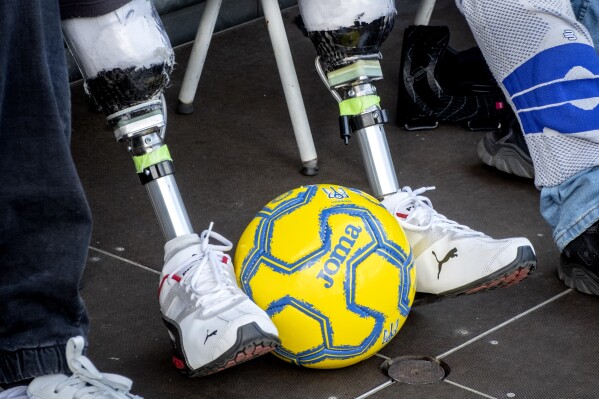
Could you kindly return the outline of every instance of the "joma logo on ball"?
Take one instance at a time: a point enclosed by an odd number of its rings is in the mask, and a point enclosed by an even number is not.
[[[323,267],[319,272],[317,276],[325,281],[325,288],[333,287],[334,281],[332,277],[337,273],[349,254],[361,232],[362,228],[351,225],[347,225],[344,231],[345,235],[341,237],[336,246],[334,247],[329,259],[324,263]]]

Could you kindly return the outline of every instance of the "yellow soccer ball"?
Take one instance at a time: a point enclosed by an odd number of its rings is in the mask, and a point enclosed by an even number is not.
[[[249,297],[268,313],[279,331],[281,346],[274,351],[277,356],[291,363],[312,368],[339,368],[354,364],[375,354],[395,336],[406,320],[415,295],[415,270],[409,245],[403,231],[393,216],[374,198],[362,191],[335,185],[322,184],[301,187],[290,191],[269,202],[249,224],[240,238],[235,255],[236,272],[239,284]]]

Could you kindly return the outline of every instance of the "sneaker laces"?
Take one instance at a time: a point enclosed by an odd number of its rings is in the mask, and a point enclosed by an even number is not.
[[[89,398],[134,399],[143,399],[140,397],[129,393],[133,381],[121,375],[99,372],[90,360],[82,354],[84,346],[84,338],[80,336],[72,338],[68,341],[66,350],[68,367],[73,374],[66,380],[56,385],[55,392],[58,393],[68,387],[74,387],[76,391],[72,399]]]
[[[406,186],[400,191],[408,195],[402,197],[394,206],[393,211],[394,216],[398,211],[410,209],[406,217],[402,222],[409,223],[412,229],[417,230],[424,231],[428,230],[432,227],[438,227],[445,231],[452,231],[457,233],[462,236],[484,236],[483,233],[473,230],[467,226],[463,225],[451,220],[435,211],[429,198],[421,195],[422,193],[435,189],[435,187],[424,187],[414,190]]]
[[[227,262],[231,259],[225,252],[232,249],[232,243],[220,234],[212,231],[213,223],[211,222],[208,229],[201,233],[200,253],[188,262],[184,262],[172,271],[171,276],[177,275],[181,276],[179,283],[185,286],[185,291],[191,294],[191,299],[196,301],[196,306],[205,308],[208,312],[217,310],[246,296],[232,279]],[[211,238],[224,245],[217,245],[209,243]],[[176,280],[169,278],[169,283]]]

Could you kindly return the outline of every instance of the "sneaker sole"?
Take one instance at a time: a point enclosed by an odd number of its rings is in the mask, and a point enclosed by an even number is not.
[[[477,150],[478,155],[483,162],[484,163],[506,173],[513,174],[520,177],[534,179],[534,168],[532,164],[523,159],[523,155],[514,149],[506,148],[502,148],[494,155],[488,152],[484,144],[484,140],[482,140],[478,143]]]
[[[237,331],[237,338],[235,344],[218,358],[203,366],[195,369],[190,368],[186,361],[186,357],[181,344],[181,334],[177,325],[171,321],[163,317],[163,320],[167,327],[175,338],[173,345],[173,356],[172,361],[174,366],[182,373],[190,377],[197,377],[206,376],[226,369],[255,358],[270,352],[280,345],[280,341],[277,336],[264,332],[255,322],[242,326]]]
[[[564,281],[565,285],[578,291],[586,294],[599,296],[599,277],[590,272],[583,267],[578,265],[564,266],[562,260],[558,265],[558,275],[560,280]]]
[[[533,250],[530,246],[523,246],[518,248],[515,260],[501,269],[474,282],[458,288],[438,294],[420,294],[413,303],[416,305],[428,303],[447,298],[453,298],[462,295],[468,295],[492,290],[498,288],[508,287],[516,284],[526,279],[529,275],[536,267],[537,263],[535,254]]]

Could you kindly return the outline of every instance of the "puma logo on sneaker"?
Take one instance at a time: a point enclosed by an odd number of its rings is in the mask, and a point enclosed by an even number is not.
[[[444,264],[450,260],[451,258],[458,257],[457,248],[452,248],[445,256],[440,262],[437,257],[435,252],[433,250],[432,253],[433,255],[437,261],[438,265],[438,272],[437,279],[439,279],[443,264]]]
[[[211,374],[272,351],[280,344],[276,327],[266,312],[248,298],[237,284],[233,265],[230,257],[226,252],[232,249],[233,243],[212,230],[213,223],[201,235],[189,234],[176,237],[165,244],[165,256],[166,262],[163,268],[159,291],[159,302],[163,320],[168,329],[174,350],[172,361],[176,369],[191,377],[197,377]],[[205,331],[203,344],[201,331]]]
[[[208,339],[209,338],[216,335],[218,330],[215,330],[211,333],[210,334],[208,329],[207,332],[207,333],[204,344],[205,345]]]
[[[421,294],[431,294],[441,298],[486,291],[496,288],[510,286],[521,281],[535,269],[537,261],[533,246],[528,239],[521,237],[495,239],[449,219],[435,210],[429,198],[421,195],[435,187],[425,187],[413,190],[409,187],[404,187],[399,191],[384,198],[382,204],[396,219],[402,228],[411,247],[417,272],[416,291]],[[449,268],[443,266],[452,258],[456,258]],[[443,280],[439,276],[443,269]]]

